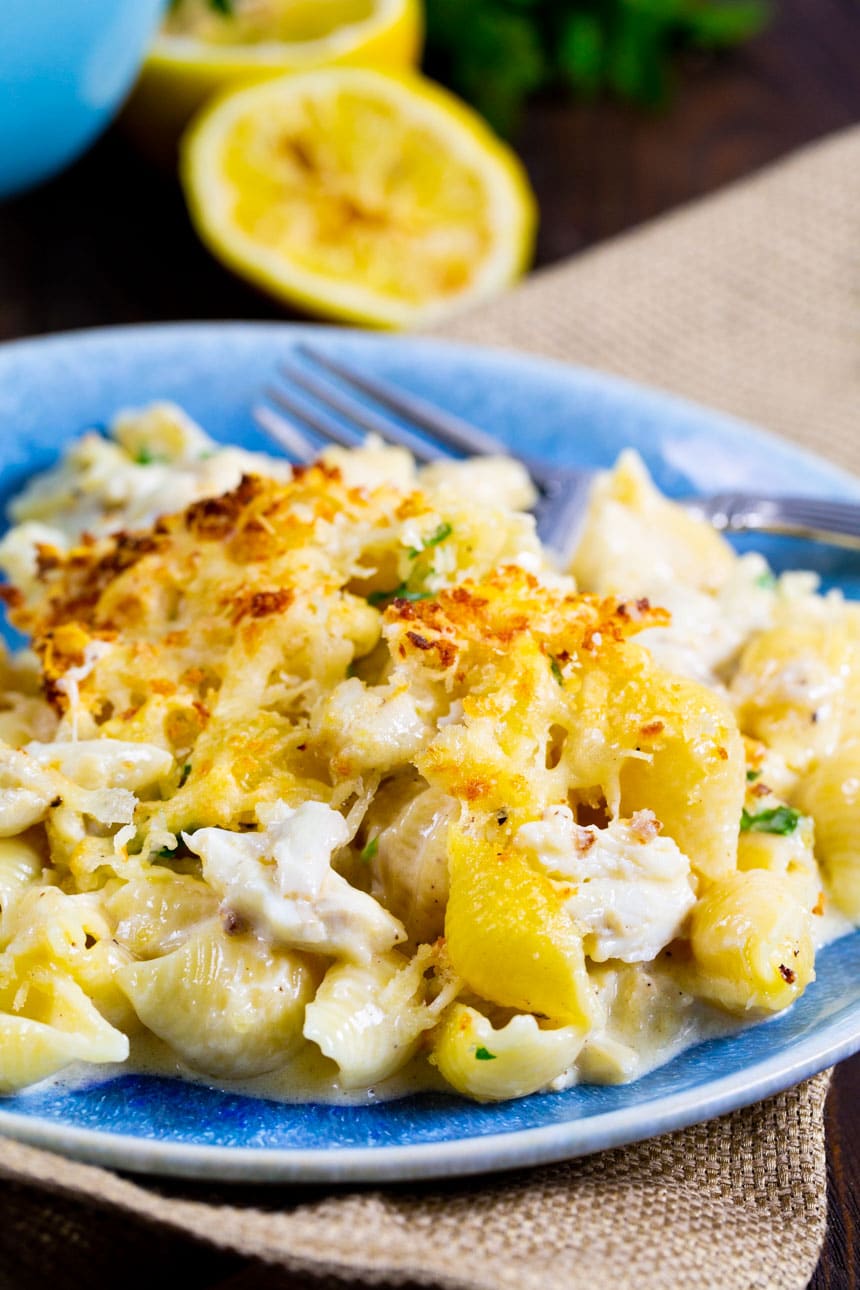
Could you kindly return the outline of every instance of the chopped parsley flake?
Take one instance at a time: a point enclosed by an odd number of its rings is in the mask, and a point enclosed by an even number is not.
[[[550,669],[552,674],[559,686],[564,686],[564,678],[558,661],[555,657],[551,657],[550,662]]]
[[[377,836],[368,841],[360,853],[360,857],[362,861],[369,862],[378,854],[378,836]]]
[[[756,585],[761,588],[770,590],[775,589],[778,581],[772,572],[768,571],[758,576],[755,581]]]
[[[377,607],[389,601],[400,599],[414,602],[432,598],[434,593],[429,591],[411,590],[405,582],[393,589],[374,592],[367,596],[368,603],[372,606]]]
[[[157,463],[165,463],[168,459],[162,455],[152,453],[148,448],[142,447],[135,456],[134,460],[138,465],[145,466]]]
[[[779,806],[752,815],[744,809],[741,816],[740,831],[766,833],[785,836],[794,832],[800,819],[800,813],[787,806]]]
[[[762,775],[762,770],[757,770],[747,769],[746,776],[747,782],[751,783],[757,781]]]
[[[179,787],[182,788],[189,778],[192,768],[191,762],[184,765],[179,782]]]
[[[476,1048],[475,1055],[475,1059],[479,1061],[487,1061],[496,1059],[497,1055],[492,1053],[485,1046],[480,1046]]]
[[[177,848],[171,848],[164,846],[155,852],[156,857],[160,859],[167,859],[167,860],[175,858],[177,854]]]
[[[408,554],[410,558],[415,559],[425,551],[437,546],[446,540],[453,532],[453,526],[448,522],[442,522],[437,528],[431,536],[423,541],[422,547],[409,547]]]

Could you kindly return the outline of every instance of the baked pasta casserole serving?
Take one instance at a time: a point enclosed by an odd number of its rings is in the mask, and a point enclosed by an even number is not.
[[[476,459],[417,468],[407,453],[370,441],[356,450],[331,449],[307,469],[215,444],[176,407],[160,405],[118,416],[109,435],[87,434],[16,500],[0,553],[9,616],[33,648],[3,661],[0,750],[0,1091],[12,1092],[47,1078],[114,1074],[117,1062],[289,1100],[374,1098],[445,1087],[479,1100],[504,1100],[580,1082],[627,1082],[694,1042],[785,1010],[813,980],[816,949],[860,920],[860,610],[801,573],[774,577],[760,555],[737,556],[720,537],[661,496],[632,452],[597,481],[572,571],[557,570],[535,536],[529,479],[511,459]]]

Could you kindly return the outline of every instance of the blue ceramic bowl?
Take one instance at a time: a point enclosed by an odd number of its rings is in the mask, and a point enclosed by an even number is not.
[[[50,177],[78,156],[111,120],[131,86],[165,4],[165,0],[2,0],[0,7],[0,200]]]

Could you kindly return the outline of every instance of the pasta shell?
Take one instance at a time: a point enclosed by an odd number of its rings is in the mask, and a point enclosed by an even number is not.
[[[744,746],[732,711],[719,696],[693,681],[669,675],[656,668],[647,669],[613,696],[617,726],[625,731],[623,742],[629,750],[644,754],[627,759],[621,773],[621,811],[625,816],[646,808],[654,812],[664,831],[689,858],[695,872],[711,878],[735,868],[738,828],[746,787]]]
[[[835,904],[854,921],[860,921],[860,741],[852,741],[838,751],[833,758],[821,764],[801,786],[796,803],[815,820],[816,849]]]
[[[10,930],[12,908],[17,898],[29,887],[37,882],[42,872],[43,862],[40,850],[29,837],[0,838],[0,943],[5,940]]]
[[[116,922],[115,939],[138,958],[147,959],[164,955],[177,948],[196,926],[214,916],[218,906],[218,897],[201,879],[154,866],[149,872],[124,884],[109,898],[108,908]]]
[[[719,587],[729,574],[735,559],[729,544],[708,524],[696,519],[658,492],[638,454],[629,450],[621,454],[614,470],[600,477],[593,488],[586,519],[572,568],[577,581],[585,590],[603,593],[639,594],[656,579],[682,584],[708,591]]]
[[[422,963],[411,963],[399,954],[378,955],[366,965],[344,963],[333,966],[326,975],[312,1003],[307,1006],[304,1036],[316,1043],[324,1054],[339,1064],[341,1084],[349,1088],[367,1087],[379,1083],[404,1065],[415,1052],[422,1032],[434,1024],[435,1018],[424,1005]]]
[[[216,922],[197,929],[181,947],[160,958],[119,968],[116,977],[145,1026],[168,1044],[187,1065],[206,1074],[227,1079],[243,1079],[269,1072],[284,1064],[302,1040],[302,1023],[305,1006],[314,992],[314,976],[306,960],[296,954],[277,952],[249,935],[227,936]]]
[[[793,770],[803,774],[818,757],[830,757],[839,741],[846,695],[846,682],[857,665],[857,645],[843,625],[837,622],[812,622],[780,625],[755,637],[744,651],[732,687],[741,728],[779,753]]]
[[[526,1096],[543,1088],[562,1075],[575,1061],[584,1041],[585,1032],[581,1027],[571,1026],[554,1029],[541,1029],[533,1016],[517,1015],[499,1030],[494,1029],[489,1020],[474,1009],[461,1004],[453,1004],[436,1036],[429,1060],[452,1086],[460,1092],[479,1101],[498,1101]]]
[[[445,921],[447,949],[453,971],[477,994],[495,1004],[542,1014],[559,1022],[586,1026],[591,1014],[591,993],[585,968],[581,936],[548,876],[532,868],[522,856],[513,851],[501,851],[480,839],[472,838],[455,826],[449,835],[450,892]]]
[[[105,916],[100,893],[68,894],[56,886],[39,885],[26,888],[13,909],[11,918],[14,934],[7,947],[5,960],[20,981],[28,983],[34,970],[55,967],[80,986],[107,1021],[125,1032],[136,1024],[136,1017],[114,979],[115,970],[131,957],[111,938],[111,921]]]
[[[374,893],[405,926],[411,940],[417,944],[433,942],[443,932],[448,891],[447,833],[451,822],[457,813],[457,804],[439,790],[427,789],[408,802],[391,823],[376,835],[377,855],[374,864]]]
[[[122,1062],[127,1058],[129,1049],[127,1037],[107,1022],[79,986],[69,978],[47,969],[30,972],[26,985],[15,983],[0,992],[0,1064],[0,1092],[13,1092],[48,1077],[74,1061],[98,1063]]]
[[[796,897],[791,881],[777,874],[757,869],[725,875],[708,889],[694,908],[691,920],[690,941],[697,970],[696,991],[733,1012],[759,1011],[774,1012],[787,1007],[815,977],[810,915]]]

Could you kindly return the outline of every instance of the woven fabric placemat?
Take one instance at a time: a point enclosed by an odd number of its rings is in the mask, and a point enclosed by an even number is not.
[[[123,1290],[152,1283],[152,1273],[176,1267],[181,1256],[169,1245],[160,1251],[131,1215],[306,1276],[310,1272],[347,1285],[409,1285],[461,1290],[548,1290],[608,1286],[615,1290],[802,1290],[815,1267],[825,1223],[825,1176],[822,1115],[828,1080],[824,1075],[768,1101],[673,1135],[565,1164],[486,1179],[309,1197],[282,1188],[209,1191],[200,1199],[200,1189],[128,1181],[109,1172],[4,1140],[0,1174],[60,1193],[63,1203],[58,1216],[54,1200],[16,1185],[1,1190],[4,1221],[0,1226],[0,1257],[33,1275],[8,1282],[18,1290],[80,1286],[82,1275],[98,1286],[97,1269],[112,1270]],[[91,1204],[112,1209],[110,1217],[92,1212]],[[189,1285],[171,1275],[170,1284]]]
[[[854,126],[716,194],[615,239],[558,267],[536,273],[517,291],[446,324],[443,335],[453,339],[512,347],[599,368],[711,405],[781,434],[860,473],[860,128]]]
[[[566,1164],[492,1178],[379,1190],[245,1189],[135,1180],[0,1138],[0,1285],[9,1290],[77,1290],[81,1283],[150,1287],[158,1275],[189,1290],[230,1274],[215,1249],[257,1258],[283,1271],[284,1284],[415,1285],[475,1290],[538,1290],[606,1285],[616,1290],[802,1290],[814,1269],[826,1229],[826,1182],[823,1107],[829,1080],[826,1074],[762,1103],[689,1130]],[[743,183],[531,279],[516,291],[444,327],[451,338],[524,349],[613,371],[697,399],[758,422],[857,471],[860,464],[860,129],[832,138]]]

